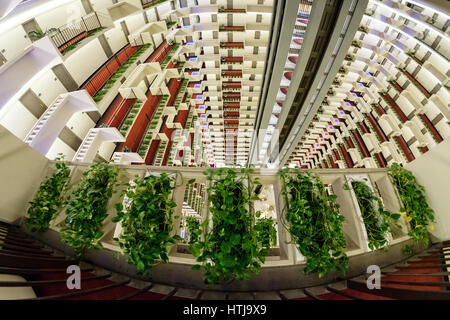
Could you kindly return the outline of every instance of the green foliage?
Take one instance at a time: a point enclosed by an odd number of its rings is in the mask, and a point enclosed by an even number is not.
[[[196,218],[192,217],[187,217],[186,220],[187,233],[189,238],[189,242],[187,243],[192,244],[196,243],[200,240],[201,232],[200,221]]]
[[[266,232],[261,232],[263,226],[255,227],[256,217],[253,208],[253,201],[260,199],[253,194],[254,185],[259,183],[257,179],[250,180],[248,175],[254,171],[250,169],[242,169],[238,175],[233,169],[225,168],[218,169],[208,169],[204,173],[212,185],[207,189],[209,200],[209,207],[212,217],[212,229],[205,233],[205,241],[199,241],[190,245],[190,251],[202,265],[205,270],[204,282],[218,284],[222,282],[230,282],[234,280],[249,280],[252,273],[258,274],[268,252],[269,248],[267,239],[261,239],[262,235],[272,234],[272,231]],[[200,226],[206,229],[210,222],[209,217]],[[202,266],[196,265],[192,269],[199,270]]]
[[[50,226],[50,222],[55,218],[56,218],[63,204],[63,199],[68,186],[70,170],[64,162],[57,162],[55,166],[57,170],[41,184],[37,193],[33,201],[30,202],[31,205],[27,212],[28,216],[25,220],[25,224],[30,228],[32,232],[44,232],[48,230]],[[59,156],[54,160],[61,161],[63,156]]]
[[[174,178],[170,177],[163,172],[160,177],[150,175],[141,179],[138,175],[134,181],[134,185],[127,184],[128,188],[123,193],[132,201],[128,207],[124,208],[122,203],[116,204],[117,216],[113,218],[113,222],[121,222],[123,229],[121,236],[117,240],[124,254],[128,255],[128,263],[136,265],[138,270],[146,273],[155,265],[162,261],[167,263],[169,259],[167,254],[168,248],[176,243],[176,240],[182,240],[178,235],[171,236],[173,223],[172,218],[176,204],[171,198],[171,193],[174,188]]]
[[[426,199],[424,187],[418,184],[413,174],[396,163],[394,163],[391,167],[389,174],[399,193],[403,206],[400,211],[405,213],[404,215],[407,222],[409,222],[411,229],[408,234],[410,236],[417,242],[421,241],[426,245],[428,245],[428,232],[427,227],[434,229],[434,225],[430,225],[434,220],[434,211],[429,206]]]
[[[388,240],[386,238],[387,232],[393,234],[393,230],[391,228],[391,223],[395,223],[400,218],[400,214],[393,214],[388,211],[384,210],[381,200],[375,195],[368,185],[360,181],[352,181],[351,184],[357,200],[366,229],[368,238],[368,245],[371,250],[378,249],[388,244]],[[348,190],[351,188],[345,183],[344,189]],[[402,227],[397,225],[398,229]]]
[[[61,236],[63,241],[72,248],[78,256],[81,256],[85,250],[93,248],[100,249],[102,245],[98,242],[103,234],[101,230],[103,220],[107,217],[107,203],[110,197],[112,196],[119,172],[118,167],[113,166],[102,163],[97,163],[90,166],[83,174],[83,176],[75,191],[71,194],[66,202],[66,218],[61,229]]]
[[[405,245],[402,249],[402,253],[407,256],[412,256],[415,252],[414,247],[411,245]]]
[[[258,233],[258,238],[261,239],[262,245],[269,248],[276,245],[277,233],[275,227],[275,223],[272,218],[261,218],[260,220],[259,218],[255,224],[254,230]],[[259,212],[257,212],[256,214],[257,218],[259,216]]]
[[[304,270],[305,274],[317,273],[320,278],[327,273],[332,272],[337,270],[343,272],[348,268],[348,258],[345,253],[346,242],[344,234],[342,230],[342,224],[344,217],[340,215],[338,210],[339,206],[336,202],[336,195],[328,195],[320,178],[298,169],[292,175],[290,169],[283,169],[280,174],[285,183],[286,189],[283,193],[287,204],[287,209],[285,215],[282,219],[291,235],[293,240],[301,254],[306,257],[306,266]]]

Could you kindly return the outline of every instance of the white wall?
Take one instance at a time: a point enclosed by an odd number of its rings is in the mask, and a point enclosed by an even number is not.
[[[34,115],[30,113],[26,107],[19,101],[15,101],[15,102],[9,105],[8,109],[0,120],[0,124],[10,131],[20,139],[23,140],[30,131],[38,119]]]
[[[411,163],[405,165],[405,168],[413,172],[419,184],[425,187],[427,199],[430,206],[435,212],[436,223],[434,224],[435,230],[429,232],[440,241],[450,240],[450,199],[449,195],[450,189],[450,140],[445,140],[423,155]]]
[[[90,117],[86,114],[82,112],[77,112],[79,113],[75,113],[67,123],[66,126],[72,130],[76,136],[83,140],[85,137],[88,131],[95,126],[95,124]]]
[[[127,44],[127,40],[124,34],[119,25],[119,27],[106,31],[105,34],[106,39],[110,46],[114,54],[117,52]]]
[[[64,159],[70,161],[72,160],[76,152],[64,142],[61,139],[57,138],[52,145],[48,152],[47,151],[46,157],[52,160],[53,160],[57,157],[59,153],[61,153],[65,156]]]
[[[55,99],[61,94],[68,92],[58,79],[52,70],[47,70],[40,78],[33,82],[30,88],[47,106],[50,106]]]
[[[24,215],[28,207],[28,202],[31,200],[47,170],[48,160],[43,156],[16,137],[5,128],[0,125],[0,154],[0,220],[11,223]]]
[[[96,39],[88,43],[77,51],[76,54],[71,55],[65,62],[64,64],[67,69],[79,86],[85,81],[85,80],[91,76],[93,72],[99,68],[107,59],[107,57],[98,39]]]
[[[10,60],[23,51],[27,47],[32,44],[27,36],[25,31],[21,25],[12,28],[6,32],[0,32],[0,51],[4,57],[8,60]]]
[[[72,22],[79,20],[82,16],[87,15],[80,1],[74,1],[68,4],[62,5],[52,10],[46,11],[39,15],[34,17],[44,33],[48,28],[57,28]]]

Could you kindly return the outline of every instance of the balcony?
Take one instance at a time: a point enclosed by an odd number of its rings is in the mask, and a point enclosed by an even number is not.
[[[95,103],[85,90],[81,91],[77,91],[59,95],[49,108],[45,111],[26,137],[24,141],[43,155],[46,155],[66,124],[75,113],[81,112],[98,111]]]
[[[226,9],[223,7],[222,7],[218,9],[218,12],[221,13],[232,13],[230,14],[237,13],[246,13],[246,9]]]
[[[244,47],[244,42],[220,42],[220,48],[224,48],[239,49],[243,49]]]
[[[168,0],[141,0],[142,8],[145,9],[152,7],[165,2],[168,2]]]
[[[219,31],[224,32],[244,32],[245,30],[245,26],[228,26],[222,25],[219,27]]]
[[[73,162],[85,162],[89,163],[93,162],[96,156],[99,152],[102,147],[104,147],[103,143],[111,143],[109,150],[105,150],[108,156],[106,157],[109,159],[113,151],[114,151],[115,145],[111,145],[116,142],[124,142],[125,139],[116,128],[91,128],[73,158]]]

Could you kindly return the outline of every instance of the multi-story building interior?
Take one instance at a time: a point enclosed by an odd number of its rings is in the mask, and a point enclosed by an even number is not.
[[[343,228],[353,277],[360,276],[370,261],[385,267],[402,260],[401,247],[412,241],[407,230],[390,238],[391,250],[373,260],[369,256],[378,254],[367,245],[368,232],[359,220],[362,214],[353,192],[340,190],[350,175],[368,177],[372,188],[387,209],[399,213],[404,210],[405,200],[389,179],[389,169],[396,163],[412,172],[422,187],[435,216],[435,224],[428,231],[431,243],[443,246],[424,250],[439,250],[445,262],[423,284],[437,277],[440,284],[431,287],[446,290],[416,293],[387,291],[377,296],[388,298],[422,298],[449,299],[446,241],[450,240],[450,227],[448,191],[450,186],[450,33],[449,2],[435,0],[81,0],[2,0],[0,6],[0,140],[4,147],[0,154],[0,220],[6,223],[0,235],[11,229],[12,238],[30,237],[66,254],[72,253],[60,242],[59,235],[65,216],[56,217],[45,235],[20,234],[11,224],[21,225],[31,200],[58,160],[64,159],[70,166],[71,186],[77,185],[88,165],[99,162],[123,168],[129,176],[168,173],[183,177],[172,193],[180,218],[174,222],[176,232],[184,239],[187,235],[187,217],[208,217],[210,183],[201,173],[208,168],[253,168],[263,182],[256,208],[277,222],[277,239],[262,273],[247,285],[216,287],[206,293],[200,278],[181,266],[196,264],[186,244],[180,243],[169,251],[169,265],[154,270],[151,279],[156,285],[133,286],[115,279],[120,288],[129,287],[150,299],[178,297],[203,299],[242,298],[246,295],[255,299],[333,298],[375,298],[370,293],[356,294],[358,280],[339,288],[328,285],[337,277],[317,279],[295,277],[296,267],[304,265],[305,257],[292,245],[280,219],[284,213],[281,196],[284,186],[276,171],[286,168],[315,172],[322,180],[329,193],[337,195],[340,211],[348,222]],[[108,253],[121,252],[116,240],[123,230],[111,221],[116,213],[111,199],[107,206],[108,217],[103,224],[102,250],[89,256],[94,265],[122,274],[135,276],[135,271],[124,261],[110,262]],[[40,290],[29,284],[16,294],[1,293],[10,279],[0,256],[0,298],[57,297],[61,292]],[[24,252],[13,244],[6,256]],[[115,193],[113,201],[124,198]],[[278,277],[274,284],[266,278]]]

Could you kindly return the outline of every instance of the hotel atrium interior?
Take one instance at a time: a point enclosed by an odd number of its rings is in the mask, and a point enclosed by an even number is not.
[[[0,300],[450,300],[450,1],[436,0],[0,0],[0,280]]]

